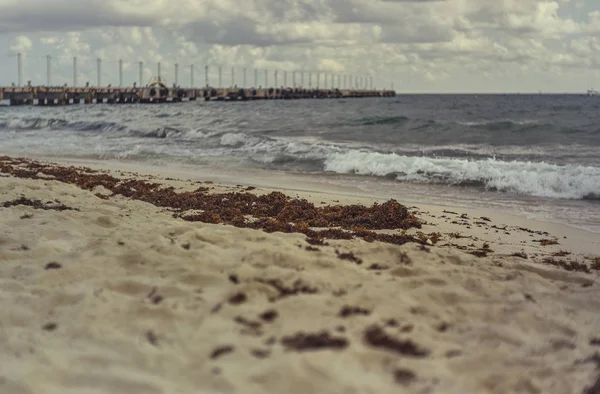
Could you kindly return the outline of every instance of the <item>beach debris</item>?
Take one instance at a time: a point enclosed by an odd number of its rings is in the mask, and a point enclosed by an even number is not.
[[[398,256],[397,263],[401,265],[410,265],[413,263],[411,258],[408,256],[407,252],[403,251],[401,252],[400,252]]]
[[[593,385],[589,387],[587,387],[583,393],[584,394],[600,394],[600,375],[599,375]]]
[[[559,244],[557,240],[551,239],[541,239],[539,240],[535,240],[532,242],[538,242],[542,246],[558,245]]]
[[[420,347],[410,340],[400,340],[392,337],[387,334],[384,329],[377,325],[372,325],[365,330],[364,337],[366,343],[373,347],[389,350],[402,355],[420,358],[428,356],[430,352],[426,349]]]
[[[579,359],[575,361],[576,366],[577,365],[591,363],[595,364],[597,368],[600,368],[600,353],[596,352],[594,354],[584,359]]]
[[[370,270],[374,270],[376,271],[389,269],[389,267],[384,265],[381,265],[377,263],[373,263],[375,264],[372,264],[366,269]]]
[[[45,204],[38,200],[37,199],[33,200],[23,197],[10,201],[4,202],[1,206],[5,208],[21,205],[24,206],[28,206],[35,209],[48,210],[64,211],[65,210],[73,210],[78,211],[78,209],[69,207],[63,204],[59,204],[57,205],[52,202],[48,202]]]
[[[271,352],[267,349],[268,350],[258,349],[252,349],[250,352],[252,356],[253,356],[259,359],[264,359],[269,357]]]
[[[234,346],[228,345],[223,345],[225,346],[220,346],[216,348],[212,351],[209,358],[214,360],[234,351]]]
[[[335,252],[338,258],[342,260],[347,260],[355,263],[360,266],[363,262],[363,260],[357,257],[351,252],[345,253],[340,253],[337,249]]]
[[[424,233],[420,231],[416,231],[416,236],[422,243],[430,245],[435,244],[439,241],[442,237],[441,233],[437,232],[433,232],[428,234],[424,234]]]
[[[524,259],[528,259],[528,255],[523,251],[519,252],[516,252],[510,255],[510,256],[517,257]]]
[[[228,277],[229,281],[233,283],[234,284],[239,284],[239,280],[237,275],[235,274],[230,274]]]
[[[493,251],[488,243],[483,243],[482,247],[480,249],[468,251],[467,253],[474,255],[477,257],[486,257],[489,253],[493,253]],[[472,247],[475,246],[473,245],[475,244],[468,245]]]
[[[369,207],[361,205],[338,205],[317,207],[306,200],[288,197],[278,191],[260,196],[245,192],[208,193],[204,190],[194,191],[176,191],[174,187],[148,182],[138,179],[126,179],[118,178],[83,167],[64,167],[8,157],[0,157],[0,172],[23,178],[40,179],[41,175],[54,177],[56,181],[73,184],[85,190],[92,190],[100,185],[115,195],[141,200],[160,207],[172,209],[175,216],[187,221],[197,221],[216,224],[224,223],[240,227],[258,229],[268,232],[304,233],[308,238],[327,239],[351,239],[359,237],[369,242],[378,241],[400,245],[410,242],[424,243],[410,235],[380,234],[375,230],[421,228],[421,221],[394,199],[380,204],[376,203]],[[199,211],[198,213],[187,215],[187,211]],[[67,209],[68,207],[54,206],[59,209]],[[312,228],[325,228],[318,232]],[[254,220],[245,220],[249,216]]]
[[[457,357],[463,354],[462,353],[460,350],[450,350],[446,352],[445,355],[448,358],[452,358]]]
[[[59,263],[55,262],[50,262],[45,265],[44,269],[48,270],[55,269],[59,269],[63,266]]]
[[[31,214],[25,214],[21,216],[20,215],[20,219],[30,219],[34,216]]]
[[[391,318],[384,321],[385,326],[390,327],[397,327],[399,326],[399,322],[395,319],[393,318]]]
[[[332,336],[326,331],[322,331],[317,333],[306,333],[300,332],[292,336],[283,337],[281,340],[282,345],[288,349],[292,349],[298,351],[310,351],[332,349],[343,349],[349,346],[349,341],[345,338]]]
[[[47,322],[49,323],[45,323],[42,327],[43,330],[48,331],[54,331],[58,326],[58,324],[54,322]]]
[[[367,316],[371,314],[371,311],[367,309],[359,307],[353,306],[343,306],[338,315],[343,318],[356,315],[363,315]]]
[[[522,227],[516,227],[516,229],[532,234],[540,235],[549,236],[549,233],[547,232],[537,231],[529,229]]]
[[[306,238],[306,242],[307,242],[312,245],[320,246],[324,246],[328,244],[320,238]]]
[[[396,383],[403,385],[407,385],[411,383],[416,378],[416,374],[412,371],[407,369],[401,368],[394,370],[394,379]]]
[[[585,263],[581,263],[576,261],[568,261],[561,259],[556,259],[552,257],[549,257],[542,260],[542,263],[562,268],[568,271],[578,271],[586,273],[591,273],[590,269]]]
[[[239,305],[247,301],[247,297],[245,293],[241,292],[237,293],[228,299],[228,303],[231,305]]]
[[[263,284],[268,285],[274,288],[279,292],[279,296],[275,298],[271,298],[270,301],[274,301],[285,297],[292,296],[300,294],[314,294],[319,293],[317,289],[306,284],[300,279],[295,280],[291,287],[284,285],[280,279],[267,279],[257,278],[256,281]]]
[[[272,309],[268,310],[259,315],[260,319],[261,319],[266,322],[273,322],[279,315],[277,311]]]
[[[151,330],[150,330],[146,332],[145,336],[147,340],[150,344],[154,346],[158,346],[158,338],[156,334]]]
[[[563,250],[556,252],[551,255],[554,257],[564,257],[572,254],[570,253],[572,252],[564,251],[566,250]]]
[[[21,178],[46,180],[51,178],[55,181],[71,184],[92,192],[103,189],[103,195],[113,197],[118,195],[146,202],[171,211],[174,217],[184,220],[218,224],[225,224],[271,232],[300,233],[305,235],[307,243],[313,247],[329,245],[325,240],[339,240],[362,239],[367,242],[377,241],[397,245],[416,243],[420,245],[422,251],[429,252],[429,245],[436,244],[442,236],[438,233],[410,235],[406,233],[389,234],[379,230],[399,230],[420,229],[423,224],[407,207],[394,200],[374,204],[370,206],[358,205],[335,205],[317,206],[303,199],[289,197],[279,192],[258,195],[250,193],[252,186],[228,192],[217,192],[206,187],[199,187],[192,192],[144,179],[128,178],[139,174],[121,172],[120,176],[83,167],[46,164],[29,159],[5,157],[0,157],[0,172]],[[76,210],[55,200],[45,203],[22,196],[18,199],[1,203],[2,208],[20,205],[30,206],[35,209]],[[545,238],[537,241],[543,246],[559,244],[556,239],[550,239],[548,232],[536,231],[522,227],[510,227]],[[545,262],[561,268],[588,272],[590,268],[583,264],[558,260],[555,265],[551,260]],[[456,215],[458,225],[467,226],[464,219],[470,219],[467,215],[445,210],[445,214]],[[481,257],[487,256],[491,249],[483,248],[469,252]],[[373,263],[368,269],[379,270],[387,268]],[[591,269],[600,269],[600,260],[591,263]],[[449,237],[464,238],[458,233],[450,233]],[[506,232],[507,227],[490,226]],[[480,221],[491,222],[489,218],[481,216]],[[186,250],[190,244],[186,242],[180,245]],[[307,251],[317,251],[312,248],[308,246]],[[210,180],[203,183],[211,186]],[[456,247],[460,245],[447,244]]]
[[[262,324],[259,322],[252,321],[245,318],[241,316],[238,316],[234,318],[234,322],[244,326],[253,330],[257,330],[261,328]]]
[[[478,249],[480,250],[474,250],[466,252],[468,253],[475,256],[480,258],[487,257],[488,253],[488,251],[483,249]]]
[[[472,237],[468,236],[465,236],[457,232],[450,232],[452,233],[447,233],[448,236],[453,239],[470,238]]]
[[[221,310],[223,306],[223,302],[219,302],[211,309],[211,313],[217,313]]]
[[[590,343],[591,346],[600,346],[600,337],[593,337],[595,338],[591,338],[589,343]]]
[[[534,298],[531,294],[527,293],[524,293],[524,298],[528,301],[536,303],[534,302],[536,302]]]

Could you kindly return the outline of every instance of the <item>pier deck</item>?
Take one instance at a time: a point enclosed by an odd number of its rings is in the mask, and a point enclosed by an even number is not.
[[[389,90],[315,89],[287,88],[206,88],[195,89],[183,88],[148,87],[138,88],[114,88],[106,87],[102,88],[88,87],[60,87],[29,86],[25,87],[0,87],[0,100],[7,102],[11,105],[62,105],[104,103],[110,104],[178,102],[198,100],[217,101],[271,100],[282,99],[338,98],[392,97],[396,95],[395,91]]]

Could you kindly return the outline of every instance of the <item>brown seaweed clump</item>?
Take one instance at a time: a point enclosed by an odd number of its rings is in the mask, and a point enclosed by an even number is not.
[[[577,271],[581,272],[590,273],[591,271],[587,264],[580,262],[576,261],[572,261],[560,259],[556,259],[552,257],[549,257],[542,260],[542,263],[545,264],[550,265],[564,269],[568,271]]]
[[[349,346],[349,341],[345,338],[332,336],[326,331],[315,333],[305,333],[299,332],[293,336],[283,337],[281,341],[282,345],[288,349],[292,349],[298,351],[312,351],[330,349],[335,349],[342,350]]]
[[[238,227],[258,229],[268,232],[301,233],[306,235],[312,244],[320,244],[319,240],[328,239],[346,239],[361,238],[368,242],[377,241],[400,245],[410,242],[424,243],[421,239],[402,234],[380,234],[374,230],[386,230],[421,228],[421,221],[395,200],[390,200],[381,204],[376,203],[369,207],[361,205],[341,205],[317,207],[306,200],[290,198],[279,191],[260,196],[247,192],[209,193],[205,187],[193,191],[177,192],[174,188],[137,179],[121,179],[83,167],[65,167],[40,163],[24,159],[16,159],[8,157],[0,157],[0,171],[20,178],[53,180],[75,185],[85,190],[92,190],[97,187],[102,186],[114,194],[150,203],[156,206],[169,209],[174,212],[174,216],[187,221],[195,221],[217,224],[222,223]]]
[[[365,331],[364,336],[366,343],[373,347],[392,351],[401,355],[419,358],[425,357],[429,355],[430,351],[422,348],[409,340],[400,340],[390,336],[380,327],[374,324]]]
[[[69,207],[63,204],[56,202],[48,202],[45,204],[38,200],[34,200],[28,199],[24,197],[20,197],[20,198],[10,201],[2,203],[0,206],[6,208],[14,206],[28,206],[34,209],[63,211],[66,210],[73,210],[78,211],[78,209]]]

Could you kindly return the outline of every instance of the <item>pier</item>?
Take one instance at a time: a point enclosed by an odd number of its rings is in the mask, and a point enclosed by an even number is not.
[[[70,87],[66,86],[60,87],[33,86],[21,87],[0,87],[0,100],[11,105],[30,105],[49,106],[83,104],[122,104],[145,103],[173,103],[200,100],[213,101],[285,100],[306,99],[335,99],[377,97],[393,97],[397,94],[391,90],[361,90],[339,89],[261,88],[202,88],[198,89],[157,86],[150,85],[142,88],[133,87],[121,88]]]
[[[204,87],[196,88],[194,81],[194,64],[189,65],[190,83],[184,87],[179,84],[179,64],[175,62],[173,84],[167,86],[160,61],[156,65],[156,77],[152,77],[146,85],[142,84],[148,73],[142,60],[136,63],[127,62],[128,66],[138,65],[138,81],[128,86],[123,84],[124,60],[118,59],[118,87],[103,84],[102,58],[96,59],[97,82],[94,87],[88,82],[82,87],[78,82],[79,77],[77,56],[73,58],[73,81],[57,86],[52,85],[53,56],[46,56],[46,84],[32,85],[31,80],[23,85],[23,59],[20,52],[17,56],[17,82],[9,86],[0,86],[0,103],[14,105],[38,105],[43,106],[89,104],[173,103],[198,100],[213,101],[287,100],[302,99],[333,99],[379,97],[395,97],[393,82],[390,90],[374,88],[373,76],[342,75],[323,71],[300,70],[282,71],[283,80],[280,76],[280,70],[264,70],[264,76],[259,86],[259,69],[254,68],[254,88],[247,81],[247,67],[242,67],[242,86],[237,86],[236,75],[236,67],[231,67],[231,76],[229,88],[223,86],[223,66],[218,66],[218,83],[213,85],[209,78],[209,65],[204,66]],[[272,71],[273,82],[271,87],[268,71]],[[306,75],[308,84],[304,85]]]

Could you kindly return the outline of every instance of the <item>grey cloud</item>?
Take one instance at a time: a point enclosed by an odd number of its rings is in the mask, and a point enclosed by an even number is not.
[[[437,43],[448,42],[452,40],[455,34],[452,28],[443,26],[429,25],[415,25],[405,24],[407,25],[393,26],[384,26],[382,30],[380,41],[386,43]]]
[[[187,25],[185,29],[185,36],[192,41],[201,43],[227,45],[252,45],[261,47],[287,44],[286,45],[311,42],[310,40],[298,38],[299,39],[288,39],[284,40],[275,36],[263,34],[257,32],[257,21],[251,20],[247,18],[240,18],[223,23],[205,22],[200,22]]]
[[[110,2],[105,0],[54,0],[50,1],[38,0],[23,0],[12,5],[4,5],[0,14],[0,33],[56,31],[68,31],[105,26],[141,26],[153,24],[154,18],[143,17],[132,15],[127,15],[117,12]]]
[[[411,16],[418,15],[419,11],[408,4],[401,5],[399,4],[384,4],[380,1],[375,2],[366,0],[329,0],[328,3],[334,17],[334,21],[338,23],[367,23],[383,25],[386,24],[395,24],[403,22],[408,22]]]
[[[144,7],[143,1],[117,0],[21,0],[0,7],[0,34],[12,33],[101,29],[106,26],[161,26],[174,29],[172,39],[161,40],[160,50],[168,51],[170,41],[178,35],[194,43],[208,47],[212,45],[274,47],[276,51],[287,51],[292,47],[299,53],[306,48],[312,47],[348,48],[350,60],[364,46],[371,49],[376,45],[388,45],[403,54],[419,56],[427,60],[465,57],[477,61],[483,59],[520,63],[532,61],[528,56],[509,48],[510,54],[494,54],[485,48],[465,49],[457,45],[444,45],[461,36],[475,39],[482,37],[493,43],[505,43],[513,37],[523,35],[545,41],[543,25],[516,23],[506,15],[520,16],[534,15],[538,0],[526,0],[516,3],[493,0],[460,0],[465,12],[455,12],[450,0],[237,0],[172,0],[172,8],[166,1],[148,0],[150,6]],[[190,14],[184,25],[178,24],[163,26],[164,21],[183,15],[189,8]],[[103,48],[106,44],[93,39],[95,31],[85,39],[94,49]],[[123,42],[118,37],[113,40],[116,45]],[[175,8],[175,4],[182,4],[179,10]]]

